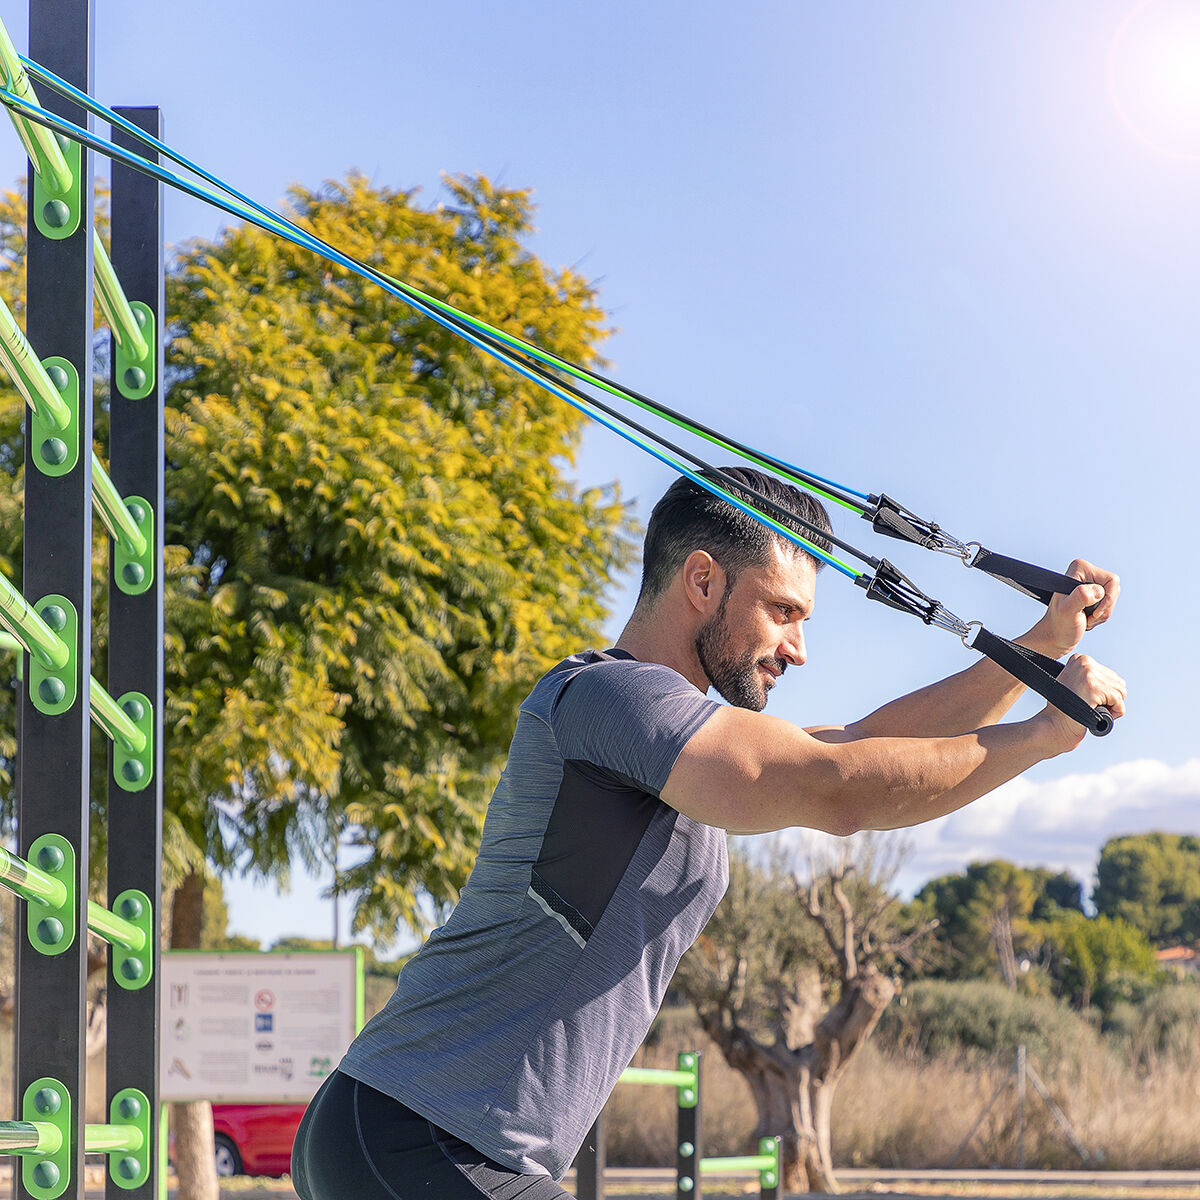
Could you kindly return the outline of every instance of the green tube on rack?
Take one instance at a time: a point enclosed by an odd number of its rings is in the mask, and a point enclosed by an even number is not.
[[[136,318],[122,287],[98,232],[93,229],[94,274],[97,299],[116,340],[133,358],[142,359],[148,352],[148,347]]]
[[[142,1130],[135,1125],[88,1124],[85,1128],[85,1153],[105,1153],[126,1152],[135,1153],[143,1149],[145,1140]]]
[[[59,429],[65,429],[70,422],[70,410],[5,303],[0,300],[0,361],[30,406],[43,420]]]
[[[744,1170],[762,1171],[775,1168],[776,1162],[774,1155],[766,1154],[705,1159],[699,1162],[699,1174],[720,1174]]]
[[[145,734],[125,712],[104,688],[93,678],[91,682],[91,716],[111,740],[121,742],[130,753],[139,754],[144,751],[147,743]]]
[[[62,1134],[56,1126],[43,1122],[19,1121],[2,1121],[0,1125],[0,1154],[53,1154],[62,1148]]]
[[[6,577],[0,574],[0,620],[27,651],[40,659],[46,667],[52,670],[62,670],[69,660],[70,652],[67,646],[45,622]]]
[[[23,899],[52,907],[61,907],[67,900],[68,890],[65,884],[49,875],[20,857],[0,847],[0,882]]]
[[[132,952],[139,952],[145,948],[146,934],[142,929],[94,901],[88,900],[88,929],[110,943],[114,943]]]
[[[74,181],[69,167],[55,136],[50,130],[11,113],[14,125],[38,174],[55,192],[64,193],[70,190]],[[18,53],[2,21],[0,21],[0,71],[4,76],[7,89],[31,103],[38,103],[38,98]]]
[[[132,558],[140,558],[146,551],[146,539],[116,487],[93,450],[92,463],[92,492],[93,504],[111,535]]]
[[[696,1072],[649,1068],[630,1068],[625,1069],[619,1078],[619,1082],[630,1084],[653,1085],[668,1085],[678,1087],[694,1087],[696,1082]]]

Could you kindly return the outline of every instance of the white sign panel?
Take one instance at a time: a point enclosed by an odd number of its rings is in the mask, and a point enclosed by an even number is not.
[[[166,1101],[205,1099],[217,1102],[306,1103],[341,1058],[362,1022],[361,958],[356,952],[272,953],[184,952],[162,954],[160,1080],[161,1098]]]

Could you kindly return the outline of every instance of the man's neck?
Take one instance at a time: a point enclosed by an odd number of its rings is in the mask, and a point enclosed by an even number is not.
[[[695,649],[694,638],[676,622],[666,622],[658,611],[652,610],[645,612],[640,607],[634,613],[614,645],[640,661],[660,663],[673,669],[686,678],[702,692],[706,692],[710,684],[700,665]]]

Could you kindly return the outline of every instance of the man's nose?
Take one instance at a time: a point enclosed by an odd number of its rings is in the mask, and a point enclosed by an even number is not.
[[[790,632],[780,647],[781,656],[791,665],[802,666],[806,661],[807,655],[803,631],[798,625],[795,630]]]

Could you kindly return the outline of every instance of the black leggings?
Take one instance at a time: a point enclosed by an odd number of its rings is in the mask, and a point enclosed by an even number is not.
[[[547,1175],[523,1175],[501,1166],[399,1102],[336,1070],[323,1084],[306,1111],[295,1137],[291,1166],[293,1184],[301,1200],[549,1200],[571,1197]]]

